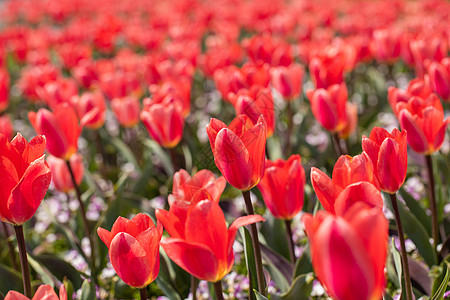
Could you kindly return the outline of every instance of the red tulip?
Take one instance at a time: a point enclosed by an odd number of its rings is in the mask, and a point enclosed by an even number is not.
[[[373,33],[371,48],[373,55],[376,59],[382,62],[393,63],[399,58],[401,50],[400,39],[401,35],[398,31],[391,29],[376,29]]]
[[[248,116],[244,115],[239,115],[232,121],[228,127],[224,123],[219,120],[212,118],[207,127],[207,132],[214,157],[215,164],[229,183],[238,189],[245,191],[250,189],[258,184],[264,173],[265,167],[266,126],[262,115],[254,125]]]
[[[416,96],[425,99],[429,97],[432,93],[432,91],[428,78],[421,79],[417,78],[410,81],[410,82],[406,91],[393,87],[389,87],[388,92],[388,100],[394,113],[397,117],[401,108],[414,96]]]
[[[347,155],[339,158],[336,163],[333,170],[332,179],[331,179],[319,169],[313,167],[311,170],[311,182],[318,199],[326,210],[332,213],[335,212],[336,199],[345,189],[354,184],[364,185],[363,190],[368,192],[364,194],[376,193],[378,190],[378,183],[374,173],[372,163],[368,155],[364,151],[362,154],[354,156],[353,158]],[[369,182],[370,185],[366,186],[359,182]]]
[[[75,110],[68,104],[64,103],[56,106],[52,113],[46,109],[40,109],[37,113],[33,112],[29,112],[28,116],[32,125],[38,134],[46,135],[47,141],[47,149],[49,153],[55,156],[66,160],[70,158],[73,154],[77,152],[77,144],[78,138],[81,132],[82,128],[79,124]]]
[[[390,133],[384,129],[379,127],[374,127],[371,132],[368,138],[363,135],[362,142],[362,148],[372,160],[374,172],[377,178],[381,190],[390,193],[395,193],[403,184],[406,178],[407,164],[407,134],[405,130],[401,132],[395,128]]]
[[[304,75],[304,68],[300,65],[294,63],[286,67],[282,66],[272,68],[270,72],[271,76],[271,83],[274,88],[280,93],[284,100],[289,101],[293,100],[299,96],[302,90],[302,83]]]
[[[179,144],[182,137],[184,125],[184,118],[182,112],[182,105],[176,101],[166,104],[154,103],[148,98],[144,100],[144,108],[139,116],[146,127],[151,137],[162,146],[166,148],[172,148]]]
[[[450,100],[450,58],[446,57],[440,63],[436,62],[432,62],[428,67],[428,73],[432,88],[443,100],[449,102]]]
[[[9,88],[10,80],[8,71],[2,68],[0,70],[0,113],[6,110],[9,105]]]
[[[248,57],[255,63],[266,63],[275,66],[281,65],[286,66],[292,63],[293,59],[291,45],[281,39],[274,38],[272,35],[255,35],[241,42],[246,50]]]
[[[51,170],[52,174],[52,181],[54,185],[57,190],[66,193],[74,188],[72,178],[69,172],[66,161],[62,159],[53,156],[49,156],[47,160]],[[74,173],[76,183],[79,185],[83,179],[84,169],[82,158],[80,154],[76,153],[70,157],[69,161],[72,169]]]
[[[203,200],[191,206],[187,213],[183,235],[164,239],[161,244],[170,259],[190,274],[200,279],[215,282],[221,280],[232,268],[234,261],[234,253],[232,248],[237,230],[240,227],[264,220],[260,215],[251,215],[238,218],[227,229],[225,217],[217,202],[209,200]]]
[[[159,246],[163,231],[162,225],[158,222],[156,227],[149,216],[141,213],[139,213],[130,220],[120,217],[116,220],[110,232],[102,228],[98,228],[97,232],[100,238],[108,248],[110,260],[113,267],[120,278],[127,284],[136,288],[143,288],[155,280],[159,272]]]
[[[191,100],[191,83],[187,78],[182,78],[178,80],[173,80],[165,81],[160,85],[153,84],[149,86],[149,90],[152,95],[152,99],[153,103],[166,103],[170,102],[174,100],[178,101],[182,105],[183,117],[187,116],[190,112]]]
[[[24,95],[27,100],[32,102],[36,102],[40,100],[40,99],[37,93],[38,89],[43,87],[49,82],[57,80],[61,76],[59,71],[56,67],[51,64],[41,65],[29,67],[22,70],[21,77],[17,84],[18,87]]]
[[[311,104],[311,108],[314,116],[319,123],[328,131],[335,132],[343,129],[347,123],[347,117],[346,106],[348,94],[345,84],[335,84],[326,89],[311,90],[307,92],[307,96]]]
[[[73,76],[79,85],[84,88],[87,89],[91,88],[94,84],[98,82],[98,76],[97,71],[94,64],[95,63],[90,60],[86,59],[78,63],[78,65],[72,68],[71,72]]]
[[[349,58],[345,52],[338,48],[334,47],[328,47],[313,56],[309,63],[309,67],[311,78],[315,85],[317,89],[327,89],[331,86],[337,84],[342,85],[344,77],[343,74],[349,62]]]
[[[34,138],[28,143],[19,132],[10,143],[6,135],[0,134],[0,181],[2,184],[0,191],[0,220],[16,225],[21,225],[30,219],[35,213],[46,193],[51,181],[51,171],[44,159],[44,153],[46,141],[44,136],[38,136]]]
[[[40,285],[36,292],[31,300],[67,300],[67,293],[64,285],[61,285],[59,291],[59,298],[58,296],[50,285]],[[30,300],[29,298],[18,292],[14,291],[9,291],[5,298],[5,300]]]
[[[111,108],[115,115],[120,125],[124,127],[129,128],[134,127],[139,121],[139,116],[141,110],[139,100],[136,96],[129,96],[127,97],[119,98],[115,98],[111,100]]]
[[[329,296],[337,300],[360,300],[381,299],[385,284],[384,270],[387,253],[388,223],[380,208],[370,208],[366,204],[359,202],[348,209],[344,214],[337,216],[320,210],[314,217],[309,214],[304,215],[303,220],[306,232],[310,241],[313,268],[317,277],[326,290]]]
[[[12,138],[13,132],[14,131],[12,123],[10,118],[9,115],[5,114],[0,116],[0,134],[4,134],[7,138],[9,140]]]
[[[103,95],[99,90],[95,92],[86,92],[79,96],[75,96],[70,99],[70,101],[76,110],[81,123],[84,127],[95,130],[99,128],[103,125],[105,121],[106,111],[106,104],[105,99]]]
[[[48,106],[53,110],[58,104],[65,103],[69,103],[72,97],[78,95],[78,88],[76,82],[71,78],[58,78],[57,80],[48,82],[42,87],[36,87],[36,92],[40,99]]]
[[[305,173],[301,161],[300,155],[293,155],[286,161],[279,159],[273,162],[269,160],[266,160],[265,167],[266,167],[264,175],[258,185],[266,205],[269,210],[276,218],[290,220],[301,211],[303,206],[305,179]]]
[[[347,120],[344,127],[338,132],[339,137],[344,139],[348,139],[351,134],[355,131],[358,124],[358,106],[355,104],[348,102],[346,104],[346,110]]]

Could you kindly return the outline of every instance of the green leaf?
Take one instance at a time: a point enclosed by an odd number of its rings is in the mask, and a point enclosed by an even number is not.
[[[245,257],[246,264],[250,279],[251,279],[249,283],[250,285],[249,291],[254,290],[252,289],[258,287],[256,268],[255,261],[254,252],[251,237],[249,232],[245,227],[241,227],[239,230],[240,233],[242,238]],[[249,292],[250,296],[250,298],[254,299],[254,294],[250,292]]]
[[[85,280],[82,285],[81,289],[82,289],[80,300],[96,300],[96,292],[95,287],[93,283],[88,281],[89,280]]]
[[[39,255],[34,257],[36,261],[45,266],[58,280],[62,282],[66,277],[73,284],[75,289],[77,290],[81,287],[82,283],[82,279],[80,275],[76,269],[72,265],[61,259],[53,255],[45,254]]]
[[[289,254],[288,243],[285,232],[286,232],[284,221],[276,218],[269,212],[267,210],[265,214],[264,213],[265,222],[261,224],[260,231],[264,238],[267,245],[278,253],[286,258],[289,258]],[[275,235],[274,232],[280,233]]]
[[[253,289],[255,295],[257,300],[268,300],[268,298],[259,293],[257,290]]]
[[[396,271],[397,278],[398,280],[399,288],[402,289],[402,271],[403,273],[402,266],[401,257],[399,252],[395,246],[394,239],[392,238],[390,246],[390,250],[392,255],[394,259],[394,263]]]
[[[431,220],[429,216],[427,214],[425,208],[421,205],[419,201],[416,200],[402,188],[399,192],[403,200],[405,201],[406,205],[410,210],[415,217],[419,220],[422,225],[426,230],[429,236],[431,236]]]
[[[163,292],[165,296],[169,298],[170,299],[178,300],[182,300],[179,294],[178,293],[166,279],[160,276],[159,275],[156,279],[156,282]]]
[[[446,273],[439,287],[433,295],[431,299],[432,300],[442,300],[445,293],[448,288],[448,284],[450,280],[450,267],[449,263],[445,261],[444,263],[444,267],[446,267]]]
[[[166,172],[169,176],[173,176],[174,172],[173,166],[170,158],[168,155],[161,147],[158,143],[154,141],[149,139],[145,139],[143,142],[146,147],[147,147],[160,158],[163,167]]]
[[[266,262],[268,262],[267,266],[270,267],[269,270],[274,280],[278,285],[282,291],[287,290],[292,282],[293,267],[290,262],[289,262],[282,256],[264,244],[260,244],[262,254]]]
[[[111,143],[125,159],[128,162],[133,164],[136,170],[140,175],[141,171],[141,170],[139,165],[133,153],[127,144],[125,143],[120,139],[116,137],[116,138],[109,139]]]
[[[305,275],[300,276],[296,277],[289,290],[285,293],[280,295],[276,294],[271,294],[271,300],[308,300],[312,291],[313,281],[313,276]]]
[[[8,279],[6,280],[0,280],[0,293],[5,297],[9,290],[14,290],[23,293],[23,286],[21,274],[14,270],[6,266],[2,265],[0,265],[0,278],[4,279]]]
[[[294,278],[298,277],[298,276],[312,272],[313,272],[312,261],[310,253],[309,245],[305,245],[305,249],[302,255],[297,261],[294,270]]]
[[[28,254],[28,261],[29,265],[33,268],[40,277],[40,278],[44,284],[48,284],[54,288],[55,286],[56,280],[53,275],[46,267],[41,265],[38,261],[36,261],[32,255]]]

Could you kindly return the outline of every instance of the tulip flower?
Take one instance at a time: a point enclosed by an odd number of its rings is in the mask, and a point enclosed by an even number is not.
[[[152,95],[152,101],[155,103],[170,102],[172,98],[176,100],[182,105],[183,116],[185,117],[189,114],[190,110],[191,100],[191,81],[185,78],[182,78],[178,80],[171,80],[165,81],[160,85],[155,85],[157,84],[150,85],[149,90]]]
[[[331,132],[336,132],[343,129],[347,123],[347,117],[346,106],[348,94],[345,84],[335,84],[326,89],[320,88],[316,90],[311,90],[307,92],[307,96],[311,104],[311,108],[314,116],[319,123],[327,130]]]
[[[219,120],[212,118],[207,127],[207,132],[214,157],[215,164],[229,183],[238,189],[245,191],[249,190],[258,184],[264,173],[266,134],[266,126],[263,118],[261,115],[255,125],[247,115],[239,115],[232,121],[228,127],[224,123]]]
[[[52,174],[52,181],[56,189],[62,192],[66,193],[74,188],[73,183],[66,161],[62,159],[53,156],[49,156],[47,160],[51,170]],[[75,178],[76,184],[79,185],[83,179],[84,169],[82,158],[80,154],[76,153],[70,157],[69,162]]]
[[[406,131],[400,131],[394,128],[391,133],[380,127],[376,127],[372,129],[369,137],[363,136],[362,141],[362,148],[368,155],[371,159],[373,165],[373,169],[381,190],[391,194],[396,192],[403,184],[406,178],[407,164],[407,135]]]
[[[350,207],[344,214],[336,216],[327,212],[319,211],[314,217],[306,213],[302,219],[310,242],[313,267],[316,275],[330,297],[336,300],[360,300],[381,299],[385,284],[384,270],[387,253],[388,223],[380,208],[370,208],[366,204],[359,202]]]
[[[76,110],[81,123],[84,127],[95,130],[99,128],[104,125],[106,113],[106,104],[105,99],[103,95],[100,91],[92,92],[86,92],[79,96],[75,96],[70,99],[70,101]]]
[[[314,167],[311,170],[311,182],[316,195],[326,211],[333,213],[335,213],[335,205],[338,197],[345,189],[354,184],[365,185],[359,182],[367,182],[371,184],[363,188],[363,194],[369,195],[369,194],[378,192],[378,183],[373,168],[372,162],[368,155],[364,151],[362,154],[354,156],[353,158],[347,155],[339,158],[334,167],[331,180],[325,173]]]
[[[238,218],[227,229],[225,217],[218,203],[210,200],[202,200],[191,207],[187,212],[184,231],[182,236],[173,237],[162,240],[161,245],[171,260],[183,269],[192,275],[202,280],[216,282],[222,279],[226,274],[230,272],[234,262],[234,253],[232,248],[238,228],[264,220],[260,215],[251,215]]]
[[[13,133],[13,125],[9,116],[10,115],[5,114],[0,116],[0,134],[4,134],[7,138],[9,141],[12,137]]]
[[[58,296],[50,285],[46,284],[47,285],[40,285],[36,292],[31,300],[43,300],[41,299],[50,300],[67,300],[67,293],[64,285],[61,285],[59,289],[59,298]],[[5,300],[29,300],[31,299],[18,292],[14,291],[9,291],[5,298]]]
[[[29,112],[28,116],[31,123],[38,134],[46,135],[47,140],[47,149],[49,153],[57,157],[67,160],[77,151],[77,141],[82,129],[79,123],[75,110],[68,104],[64,103],[56,106],[52,113],[46,109],[41,109],[37,112]]]
[[[72,97],[78,94],[78,88],[76,82],[71,78],[59,78],[56,80],[47,82],[43,87],[37,86],[36,88],[36,92],[40,99],[49,107],[53,110],[58,104],[65,103],[69,103]]]
[[[159,272],[159,246],[163,231],[162,225],[158,222],[156,227],[149,216],[141,213],[139,213],[130,220],[120,217],[114,223],[110,232],[102,228],[98,228],[97,232],[100,238],[108,248],[110,260],[113,267],[120,278],[127,284],[136,288],[143,288],[155,280]]]
[[[432,93],[432,89],[429,81],[426,77],[423,79],[418,78],[411,80],[406,90],[402,90],[394,87],[389,87],[388,92],[388,100],[394,113],[397,117],[401,108],[403,108],[406,103],[414,96],[421,97],[419,98],[425,99],[429,97]]]
[[[376,29],[373,33],[372,39],[371,50],[373,55],[378,61],[385,62],[392,64],[399,58],[401,50],[400,39],[401,35],[397,30],[393,29]]]
[[[327,89],[331,86],[337,84],[342,85],[344,77],[343,74],[349,62],[349,58],[345,52],[335,47],[328,47],[313,56],[309,63],[309,67],[311,78],[315,85],[317,89]]]
[[[276,218],[290,220],[301,211],[303,205],[305,178],[305,173],[301,161],[300,155],[293,155],[286,161],[279,159],[275,161],[266,160],[265,165],[265,170],[264,175],[258,185],[259,190],[260,190],[267,207]]]
[[[120,125],[126,128],[130,128],[135,126],[139,121],[140,110],[140,106],[139,99],[133,96],[129,96],[121,98],[115,98],[111,100],[111,108],[115,115]]]
[[[184,125],[184,118],[182,112],[182,105],[176,101],[166,104],[154,103],[148,98],[144,100],[144,108],[140,115],[142,121],[146,127],[151,137],[162,146],[166,148],[174,148],[180,141],[182,137]]]
[[[271,84],[283,98],[286,101],[291,101],[300,96],[302,88],[302,83],[304,75],[304,68],[300,65],[294,63],[286,67],[282,66],[272,68],[270,72],[271,76]]]
[[[348,139],[351,134],[355,131],[358,124],[358,106],[352,103],[348,102],[346,104],[346,110],[347,120],[345,126],[340,130],[338,132],[339,137],[344,139]]]
[[[9,87],[10,81],[9,74],[7,70],[1,68],[0,71],[0,113],[6,110],[9,105]]]
[[[46,141],[45,136],[38,136],[34,138],[28,143],[19,132],[10,143],[6,135],[0,134],[0,181],[2,184],[0,191],[0,219],[5,222],[15,225],[21,225],[30,219],[35,213],[42,201],[50,184],[51,178],[51,171],[44,159],[44,153]]]
[[[431,62],[428,68],[428,73],[431,85],[434,91],[445,101],[450,102],[450,58],[443,58],[440,63],[436,62]]]
[[[21,76],[17,84],[19,89],[28,101],[35,102],[41,100],[37,92],[39,88],[43,88],[46,84],[52,81],[56,81],[61,75],[59,70],[55,66],[51,64],[41,65],[29,67],[22,70]]]

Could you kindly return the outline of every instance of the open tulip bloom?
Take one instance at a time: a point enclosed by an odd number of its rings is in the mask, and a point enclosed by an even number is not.
[[[66,300],[68,299],[66,289],[64,285],[61,285],[59,289],[59,296],[58,296],[50,285],[46,284],[47,285],[40,285],[36,292],[31,300]],[[18,292],[14,291],[11,291],[6,295],[5,300],[29,300],[31,299]]]

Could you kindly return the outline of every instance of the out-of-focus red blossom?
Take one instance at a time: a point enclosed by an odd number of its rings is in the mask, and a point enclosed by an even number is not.
[[[261,115],[263,115],[266,126],[266,131],[267,137],[272,136],[274,131],[275,125],[275,118],[274,101],[271,92],[269,88],[262,88],[255,86],[255,88],[250,90],[244,89],[240,90],[237,95],[231,94],[229,96],[233,104],[237,115],[243,114],[248,116],[254,124],[256,123]]]
[[[46,159],[49,165],[52,173],[52,181],[56,189],[59,191],[66,193],[73,189],[74,189],[72,178],[68,168],[65,160],[54,156],[50,156]],[[80,184],[83,178],[84,172],[84,168],[82,158],[80,154],[76,153],[70,157],[69,161],[72,170],[74,174],[75,180],[78,186]]]
[[[2,182],[2,187],[0,190],[0,218],[3,222],[7,222],[16,225],[21,225],[32,218],[43,199],[48,189],[51,179],[51,172],[49,167],[45,160],[44,152],[46,141],[44,136],[38,136],[34,138],[28,143],[19,132],[10,143],[8,137],[0,133],[0,182]]]
[[[267,207],[276,218],[290,220],[296,216],[301,210],[303,206],[305,180],[306,182],[305,172],[301,163],[301,159],[300,155],[292,155],[289,159],[285,161],[281,159],[274,161],[266,160],[265,167],[266,167],[264,175],[258,185],[258,188],[261,192],[264,201]]]
[[[125,96],[133,95],[138,97],[142,94],[143,90],[140,82],[135,73],[125,72],[118,70],[117,71],[105,73],[100,75],[99,84],[103,92],[109,100],[116,98],[127,97]]]
[[[61,285],[59,289],[59,298],[58,296],[50,285],[40,285],[36,292],[31,300],[67,300],[67,294],[66,289],[64,285]],[[20,293],[16,291],[9,291],[5,298],[5,300],[30,300],[29,298]]]
[[[436,62],[431,62],[428,67],[427,72],[429,76],[430,82],[433,89],[445,102],[450,102],[450,58],[446,57],[440,63]]]
[[[314,216],[310,214],[305,214],[302,219],[310,242],[313,268],[317,277],[331,298],[338,300],[360,300],[381,299],[385,284],[384,268],[387,254],[388,222],[379,207],[371,207],[362,201],[354,204],[337,216],[328,212],[320,211]]]
[[[344,79],[343,75],[349,64],[353,65],[356,57],[348,57],[348,54],[338,47],[328,47],[315,53],[309,63],[309,69],[312,81],[313,81],[317,89],[323,88],[326,89],[335,84],[342,84]]]
[[[410,39],[408,44],[411,56],[411,61],[409,62],[415,69],[417,77],[423,77],[425,70],[426,61],[429,60],[438,62],[447,56],[448,49],[447,44],[444,37],[438,36],[433,36],[426,38],[420,38]]]
[[[256,35],[243,41],[243,45],[250,59],[255,63],[267,63],[273,66],[286,66],[290,65],[293,61],[293,56],[291,46],[283,40],[275,38],[270,35]]]
[[[174,81],[187,79],[190,83],[191,82],[195,69],[191,62],[187,61],[186,59],[182,59],[175,62],[164,57],[152,56],[148,55],[143,62],[145,68],[144,72],[144,76],[146,81],[148,85],[157,84],[161,84],[163,81],[176,80]]]
[[[94,64],[91,60],[81,60],[77,65],[73,67],[71,71],[72,75],[79,85],[84,88],[87,89],[91,88],[93,85],[97,83],[99,79],[98,76],[97,71]]]
[[[70,100],[76,111],[82,125],[87,128],[95,130],[99,128],[103,125],[105,121],[106,109],[106,104],[105,99],[101,91],[97,91],[93,92],[86,92],[79,96],[73,96]]]
[[[366,195],[362,200],[366,198],[371,194],[375,195],[381,195],[378,191],[379,187],[370,157],[364,152],[353,157],[346,155],[342,155],[335,164],[331,179],[322,171],[314,167],[311,170],[311,182],[318,199],[321,203],[325,210],[335,214],[336,207],[336,203],[340,203],[337,199],[349,193],[353,194],[357,192]],[[378,203],[377,199],[369,202]]]
[[[124,127],[129,128],[133,127],[138,124],[140,116],[141,108],[138,98],[134,96],[129,96],[121,98],[115,98],[111,100],[111,108],[117,119],[120,125]]]
[[[283,66],[275,67],[271,68],[270,72],[271,76],[271,84],[281,95],[285,101],[291,101],[297,98],[300,94],[302,90],[302,85],[304,74],[304,67],[298,64],[294,63],[287,66]]]
[[[49,153],[57,157],[67,160],[75,153],[77,152],[77,146],[78,138],[82,130],[75,111],[71,105],[65,103],[56,106],[52,112],[46,109],[41,109],[37,112],[29,112],[28,117],[32,125],[38,134],[45,135],[47,140],[47,149]]]
[[[35,102],[39,101],[41,99],[37,93],[37,87],[43,87],[49,82],[57,80],[60,76],[60,71],[54,66],[50,64],[45,65],[41,65],[29,67],[23,69],[21,76],[17,84],[18,87],[28,101]]]
[[[173,177],[173,181],[172,194],[169,195],[168,201],[170,205],[176,201],[183,201],[194,202],[200,200],[209,199],[218,202],[223,191],[226,185],[226,180],[222,176],[218,178],[209,170],[201,170],[191,177],[187,171],[183,169],[175,173]]]
[[[165,239],[160,243],[170,259],[186,271],[197,278],[213,282],[221,280],[225,275],[229,273],[234,263],[234,256],[233,245],[238,227],[244,226],[264,220],[260,215],[251,215],[238,218],[227,228],[225,217],[220,207],[217,202],[210,200],[203,200],[194,204],[188,209],[184,223],[178,222],[184,230],[170,238]]]
[[[395,29],[378,29],[373,32],[371,48],[373,55],[378,61],[392,64],[398,59],[401,53],[401,40],[399,31]]]
[[[130,220],[122,217],[117,218],[110,232],[100,227],[96,230],[100,238],[109,249],[109,257],[112,265],[119,277],[128,285],[137,288],[143,288],[155,280],[159,272],[160,263],[159,250],[160,242],[163,232],[163,228],[159,222],[155,225],[149,216],[141,213],[139,213]]]
[[[6,110],[9,105],[9,90],[10,80],[8,71],[6,69],[0,68],[0,113]]]
[[[70,103],[71,98],[76,95],[78,95],[78,88],[76,83],[73,79],[69,78],[61,78],[56,79],[55,81],[51,81],[47,83],[43,86],[36,86],[36,92],[39,98],[48,106],[53,109],[59,104],[64,103]]]
[[[337,84],[331,86],[326,89],[320,88],[316,90],[311,90],[306,93],[311,105],[312,112],[317,121],[327,130],[331,132],[336,132],[342,130],[347,124],[347,113],[346,109],[347,105],[348,93],[346,85],[343,83],[339,85]]]
[[[178,80],[171,80],[165,81],[160,85],[153,84],[149,86],[149,90],[152,96],[152,103],[169,103],[173,101],[177,101],[181,104],[184,118],[190,113],[191,99],[190,100],[191,92],[191,85],[190,81],[186,78],[182,78]]]
[[[76,66],[79,62],[85,59],[90,59],[92,55],[92,48],[89,46],[84,44],[66,43],[56,48],[56,52],[61,60],[64,67],[69,70]]]
[[[172,101],[168,103],[154,103],[151,99],[147,98],[144,101],[144,107],[140,114],[140,119],[146,127],[151,137],[162,146],[166,148],[172,148],[179,144],[183,134],[184,124],[185,123],[183,115],[182,106],[178,101]]]
[[[345,111],[346,109],[347,120],[345,126],[340,130],[338,132],[339,137],[344,139],[348,139],[351,134],[355,131],[358,123],[358,107],[357,105],[353,103],[347,102]]]
[[[426,78],[423,79],[417,78],[410,81],[407,90],[403,90],[393,87],[389,87],[388,92],[388,100],[393,111],[397,116],[401,107],[407,103],[413,96],[416,96],[425,99],[429,97],[433,93],[428,79]]]
[[[4,114],[0,116],[0,134],[2,134],[6,136],[9,141],[12,138],[14,129],[13,130],[13,125],[9,116],[10,115]]]
[[[215,163],[219,170],[229,183],[238,189],[244,191],[249,190],[258,184],[264,174],[265,166],[266,125],[263,117],[261,115],[255,124],[247,115],[238,115],[228,126],[219,120],[212,118],[210,122],[207,126],[207,131]]]

